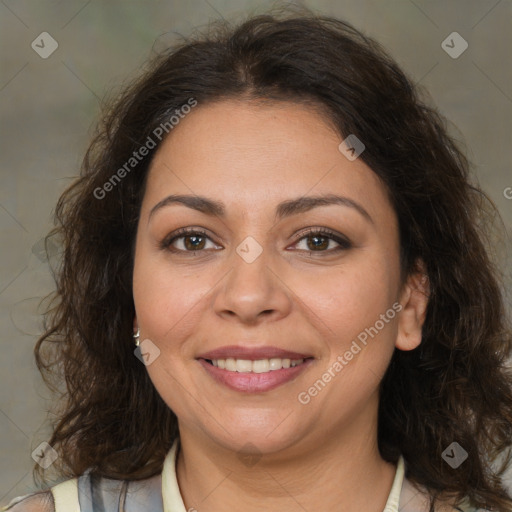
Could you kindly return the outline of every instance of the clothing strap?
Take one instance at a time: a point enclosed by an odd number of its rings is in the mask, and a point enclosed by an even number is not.
[[[176,459],[180,442],[178,437],[174,442],[171,449],[165,459],[162,474],[162,487],[163,509],[164,512],[187,512],[185,508],[177,482],[176,473]]]
[[[51,488],[55,505],[55,512],[81,512],[78,496],[78,478],[73,478],[56,485]]]
[[[401,455],[398,461],[395,475],[389,496],[384,509],[383,512],[398,512],[399,506],[400,497],[404,479],[405,471],[404,459]]]

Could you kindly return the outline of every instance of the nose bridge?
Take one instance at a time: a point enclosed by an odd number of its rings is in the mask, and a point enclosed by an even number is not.
[[[274,258],[271,250],[258,242],[254,237],[248,236],[235,249],[230,256],[229,264],[231,268],[226,277],[224,284],[216,296],[215,307],[218,314],[229,312],[239,317],[245,321],[253,321],[262,313],[280,315],[285,314],[289,306],[288,297],[284,286],[277,276],[272,264]]]

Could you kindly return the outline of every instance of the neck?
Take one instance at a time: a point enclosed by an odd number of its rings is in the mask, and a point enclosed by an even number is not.
[[[380,512],[384,509],[396,471],[396,467],[384,461],[378,452],[376,421],[376,411],[371,419],[363,413],[362,417],[348,425],[334,425],[331,430],[309,435],[300,442],[277,453],[265,454],[253,459],[243,458],[237,453],[195,431],[180,427],[180,449],[177,461],[177,476],[181,494],[187,510],[197,510],[201,512],[216,512],[228,508],[245,512],[274,511],[315,510],[345,512],[360,510]]]

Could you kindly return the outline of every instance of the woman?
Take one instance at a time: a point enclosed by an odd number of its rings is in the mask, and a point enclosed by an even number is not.
[[[512,435],[512,379],[505,363],[512,349],[497,273],[486,250],[483,219],[491,204],[469,178],[467,160],[446,133],[441,116],[421,102],[412,84],[379,45],[344,22],[303,11],[253,17],[235,28],[216,23],[208,35],[200,35],[159,57],[112,107],[86,155],[81,176],[60,198],[55,216],[64,248],[63,265],[58,274],[56,306],[48,312],[49,325],[34,350],[39,368],[54,387],[64,377],[68,388],[49,444],[59,456],[52,466],[62,482],[48,490],[15,499],[6,511],[44,510],[205,512],[227,510],[386,511],[511,510],[512,498],[501,480]],[[63,376],[52,370],[56,362],[62,364]]]

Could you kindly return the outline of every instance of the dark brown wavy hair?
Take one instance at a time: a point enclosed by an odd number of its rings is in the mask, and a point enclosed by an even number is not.
[[[80,177],[61,195],[55,210],[56,227],[47,235],[62,245],[62,260],[55,273],[57,287],[45,317],[45,331],[34,348],[37,365],[50,388],[60,395],[50,443],[61,455],[53,467],[61,478],[78,476],[89,468],[94,474],[117,479],[143,479],[161,472],[164,459],[178,433],[176,417],[156,391],[143,364],[134,356],[132,276],[135,234],[149,166],[160,142],[105,194],[98,192],[169,116],[192,98],[200,105],[227,99],[287,101],[317,105],[342,138],[354,133],[367,147],[360,157],[379,176],[386,187],[399,220],[403,280],[423,261],[430,284],[430,294],[421,345],[410,353],[396,350],[381,386],[378,431],[379,451],[385,460],[396,463],[401,453],[406,460],[407,478],[428,491],[433,511],[437,497],[470,498],[473,505],[504,512],[512,510],[512,500],[501,479],[509,459],[512,440],[512,376],[506,362],[511,353],[511,329],[506,317],[500,274],[487,235],[497,208],[470,178],[468,160],[448,133],[445,120],[433,109],[380,45],[345,22],[304,9],[280,8],[236,23],[216,21],[148,61],[147,67],[106,110],[84,159]],[[456,470],[442,459],[443,451],[455,440],[468,452],[468,459]],[[34,469],[36,480],[44,473],[37,464]]]

